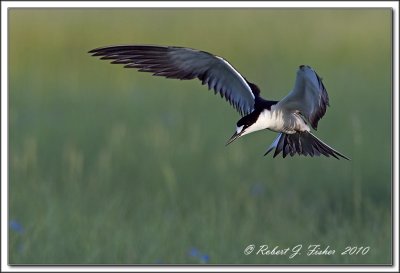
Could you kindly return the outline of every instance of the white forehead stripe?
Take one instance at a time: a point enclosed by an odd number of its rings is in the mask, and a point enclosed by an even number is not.
[[[240,133],[242,130],[244,126],[244,125],[241,126],[236,128],[236,133]]]

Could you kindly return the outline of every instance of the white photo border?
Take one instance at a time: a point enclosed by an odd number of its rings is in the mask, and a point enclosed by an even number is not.
[[[399,5],[397,1],[329,1],[325,2],[299,1],[275,1],[271,2],[263,1],[214,1],[146,1],[133,2],[129,1],[95,1],[91,2],[85,1],[78,2],[66,1],[30,1],[1,1],[1,8],[1,148],[1,262],[1,271],[8,272],[14,271],[43,272],[63,272],[75,271],[96,272],[115,271],[119,272],[132,271],[138,271],[149,272],[153,271],[170,272],[208,271],[235,272],[241,271],[258,272],[263,271],[284,272],[288,271],[301,272],[311,272],[326,271],[339,272],[343,271],[350,272],[367,272],[376,271],[399,272],[399,175],[399,54]],[[8,169],[8,54],[8,8],[122,8],[124,7],[137,8],[391,8],[393,12],[392,47],[392,144],[393,151],[392,156],[392,240],[392,266],[371,265],[367,266],[348,265],[286,265],[264,265],[208,265],[204,266],[184,265],[120,265],[72,265],[9,266],[8,261]]]

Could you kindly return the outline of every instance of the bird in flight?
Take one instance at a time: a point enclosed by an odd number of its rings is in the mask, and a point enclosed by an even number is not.
[[[207,84],[209,89],[213,89],[216,95],[218,93],[223,97],[243,116],[237,123],[235,132],[226,145],[243,136],[256,131],[267,129],[279,133],[264,155],[274,150],[273,158],[282,153],[283,159],[288,155],[321,156],[350,159],[312,135],[310,126],[316,130],[319,121],[324,115],[329,104],[328,94],[320,77],[310,66],[300,65],[297,72],[294,88],[288,95],[279,101],[267,100],[262,98],[258,86],[250,82],[237,71],[231,64],[221,57],[202,51],[184,47],[145,45],[117,45],[98,48],[88,51],[93,56],[99,56],[103,60],[111,60],[111,64],[121,64],[128,68],[134,68],[142,72],[149,72],[156,76],[184,80],[199,79],[203,85]]]

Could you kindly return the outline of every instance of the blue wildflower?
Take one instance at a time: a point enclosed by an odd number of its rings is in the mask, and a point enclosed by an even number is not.
[[[188,255],[192,257],[198,258],[200,254],[199,250],[193,247],[189,250]]]
[[[22,234],[24,233],[24,229],[22,225],[17,221],[15,220],[11,220],[10,223],[10,229],[16,232],[17,233]]]
[[[208,263],[209,261],[209,256],[205,254],[203,254],[200,259],[201,262],[204,263]]]
[[[208,263],[209,261],[209,255],[203,253],[196,248],[192,247],[188,252],[188,255],[191,257],[195,258],[201,262],[202,263]]]

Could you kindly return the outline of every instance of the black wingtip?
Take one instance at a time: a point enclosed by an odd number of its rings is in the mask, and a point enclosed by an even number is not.
[[[88,53],[91,54],[97,53],[105,49],[110,48],[109,46],[103,46],[105,47],[100,47],[89,50]]]
[[[270,149],[266,151],[266,153],[262,156],[265,156],[269,154],[273,149],[274,148],[270,148]]]
[[[104,46],[92,49],[89,51],[88,52],[89,54],[93,54],[93,56],[97,56],[111,51],[113,50],[120,49],[124,47],[129,47],[126,45],[114,45],[112,46]]]
[[[351,159],[342,154],[338,153],[336,154],[338,155],[344,159],[349,160],[347,161],[351,161]],[[338,157],[338,159],[339,159],[339,158]]]

